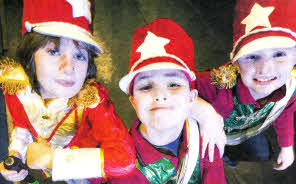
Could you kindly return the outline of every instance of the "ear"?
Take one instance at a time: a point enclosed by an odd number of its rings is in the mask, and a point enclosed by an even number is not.
[[[133,96],[129,96],[129,100],[135,110],[135,106],[134,97]]]
[[[196,99],[198,95],[198,91],[195,89],[194,89],[190,91],[190,102],[194,102]]]
[[[233,65],[237,67],[238,73],[240,73],[239,61],[238,60],[234,62]]]

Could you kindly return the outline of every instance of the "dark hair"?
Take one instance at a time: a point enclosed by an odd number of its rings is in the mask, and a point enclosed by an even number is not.
[[[60,42],[61,37],[57,37],[40,34],[36,32],[29,32],[24,35],[23,38],[19,44],[17,48],[17,52],[16,53],[17,59],[20,63],[24,69],[24,70],[28,76],[30,84],[32,85],[32,90],[33,90],[39,94],[40,94],[40,90],[39,92],[40,87],[36,74],[34,54],[38,49],[44,47],[47,43],[52,42],[54,43],[56,48],[59,48]],[[96,76],[97,70],[95,65],[94,62],[95,57],[97,57],[96,51],[95,47],[90,45],[83,42],[73,40],[75,45],[86,49],[88,53],[88,59],[89,59],[86,79],[93,78],[97,77]]]

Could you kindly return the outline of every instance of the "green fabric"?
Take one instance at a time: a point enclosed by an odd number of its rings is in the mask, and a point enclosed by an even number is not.
[[[228,133],[234,130],[242,130],[257,124],[262,123],[263,123],[273,107],[275,103],[276,102],[270,102],[267,104],[262,108],[257,111],[254,112],[254,109],[253,104],[240,104],[236,95],[233,95],[234,107],[232,112],[230,116],[226,119],[224,123],[226,130],[227,134]]]
[[[146,177],[150,182],[152,184],[161,184],[167,182],[170,178],[176,174],[176,171],[174,166],[170,160],[164,157],[164,158],[161,159],[155,162],[148,165],[144,166],[141,165],[137,159],[137,167]]]
[[[177,183],[176,178],[176,171],[174,166],[170,160],[165,157],[155,162],[145,166],[141,165],[137,158],[137,167],[146,177],[150,182],[152,184],[164,184],[162,183],[171,184],[175,184]],[[198,157],[197,164],[196,162],[195,168],[189,181],[188,180],[188,184],[201,184],[201,176],[200,161],[200,157]],[[178,165],[182,166],[183,164],[183,160],[185,159],[182,159],[180,164]]]

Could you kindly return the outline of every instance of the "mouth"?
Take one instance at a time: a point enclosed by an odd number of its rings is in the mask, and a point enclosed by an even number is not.
[[[150,111],[154,111],[163,110],[168,110],[170,108],[168,107],[154,107],[150,109]]]
[[[256,83],[260,85],[265,85],[269,84],[277,79],[277,77],[260,77],[252,79],[256,82],[254,83]]]
[[[74,81],[70,80],[56,79],[58,80],[55,80],[57,83],[65,87],[71,87],[76,83]]]

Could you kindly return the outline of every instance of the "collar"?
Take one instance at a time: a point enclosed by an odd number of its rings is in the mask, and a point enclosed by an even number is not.
[[[189,144],[188,146],[186,127],[186,123],[184,123],[184,125],[181,137],[180,136],[180,141],[178,151],[178,156],[169,155],[161,152],[145,139],[139,131],[138,128],[141,123],[138,119],[134,122],[134,123],[131,129],[131,134],[134,141],[137,154],[138,158],[146,165],[153,163],[159,160],[164,157],[165,157],[171,161],[175,167],[176,168],[177,168],[179,160],[187,153],[188,149]]]
[[[260,103],[263,105],[260,105],[259,101],[256,101],[252,96],[247,86],[246,87],[239,76],[236,89],[239,102],[243,104],[253,104],[255,108],[260,108],[266,104],[270,102],[276,102],[280,100],[285,96],[286,92],[286,86],[284,85],[280,88],[275,91],[268,96],[262,99],[260,99],[260,101],[264,101],[264,103]]]

